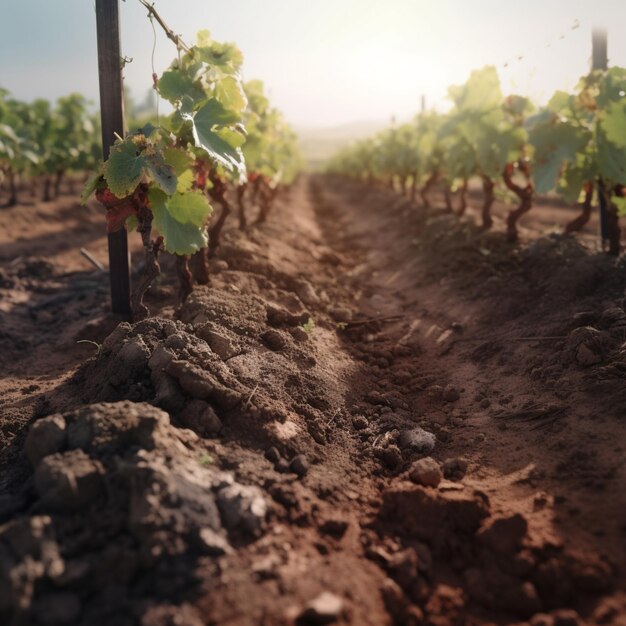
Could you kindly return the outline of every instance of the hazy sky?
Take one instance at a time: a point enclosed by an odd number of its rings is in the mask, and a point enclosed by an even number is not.
[[[505,91],[527,94],[542,102],[557,88],[570,88],[589,67],[591,23],[604,24],[609,28],[609,59],[614,64],[626,66],[626,0],[527,0],[510,3],[492,0],[158,0],[154,4],[172,28],[190,42],[198,29],[208,28],[216,39],[236,41],[245,54],[245,78],[263,78],[274,101],[294,124],[309,126],[337,125],[352,121],[407,117],[418,110],[421,93],[430,105],[445,106],[446,86],[464,81],[471,70],[490,63],[498,66]],[[76,90],[97,101],[98,95],[94,0],[0,0],[0,84],[19,98],[55,97]],[[137,0],[120,1],[123,53],[133,59],[124,72],[134,98],[142,101],[151,83],[152,28]],[[174,47],[159,31],[155,56],[156,72],[162,72],[176,53]],[[576,19],[581,27],[572,30]]]

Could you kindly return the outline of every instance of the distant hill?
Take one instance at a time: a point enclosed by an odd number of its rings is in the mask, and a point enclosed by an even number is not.
[[[309,166],[313,169],[317,169],[338,150],[354,141],[370,136],[389,126],[389,121],[384,120],[358,121],[334,127],[321,128],[309,127],[296,127],[302,153]]]

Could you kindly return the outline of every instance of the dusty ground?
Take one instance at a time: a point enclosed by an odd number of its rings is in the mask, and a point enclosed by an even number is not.
[[[107,279],[77,252],[81,246],[106,263],[105,241],[99,207],[80,208],[72,197],[0,211],[2,414],[0,425],[0,618],[11,624],[405,624],[510,624],[529,620],[533,625],[626,624],[624,589],[626,510],[624,454],[626,402],[624,265],[594,253],[593,225],[582,239],[593,252],[569,238],[539,236],[572,216],[570,209],[540,206],[524,219],[523,244],[514,248],[504,242],[499,220],[494,233],[482,234],[471,220],[417,208],[390,193],[323,178],[304,178],[278,204],[268,224],[244,234],[231,229],[213,266],[212,285],[198,289],[181,309],[175,309],[172,275],[164,274],[148,300],[156,319],[121,327],[106,314]],[[25,438],[34,417],[38,428]]]

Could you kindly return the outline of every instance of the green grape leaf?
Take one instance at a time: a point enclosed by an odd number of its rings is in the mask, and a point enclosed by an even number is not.
[[[626,150],[617,147],[612,142],[608,141],[603,132],[598,132],[596,140],[597,144],[597,158],[599,171],[599,175],[608,179],[616,183],[624,183],[626,180]]]
[[[234,111],[241,115],[247,106],[247,99],[240,81],[234,77],[225,77],[216,84],[216,98],[229,110]]]
[[[230,145],[235,148],[240,148],[244,145],[246,140],[246,136],[239,132],[228,128],[222,128],[215,131],[218,136],[224,140]]]
[[[190,168],[178,176],[178,183],[176,191],[179,193],[185,193],[191,190],[195,182],[196,178],[194,173]]]
[[[178,221],[184,224],[189,223],[199,227],[203,226],[212,212],[212,208],[206,196],[200,191],[185,193],[175,193],[172,197],[167,200],[167,209],[172,216]]]
[[[458,109],[463,110],[472,110],[476,111],[487,110],[498,107],[502,99],[499,77],[494,66],[487,66],[481,69],[473,71],[467,81],[464,85],[450,87],[448,92],[450,97],[455,103]]]
[[[567,202],[572,204],[578,201],[583,190],[583,186],[589,179],[586,172],[583,168],[575,166],[567,166],[559,182],[557,191],[562,198]]]
[[[606,139],[619,148],[626,148],[626,100],[610,103],[605,110],[600,113],[600,119],[599,123]]]
[[[204,127],[211,127],[215,125],[224,125],[236,123],[240,121],[240,115],[230,108],[226,108],[225,104],[215,98],[211,98],[199,108],[195,115],[194,119],[196,124],[200,124]]]
[[[172,167],[176,175],[179,176],[188,170],[192,165],[192,159],[188,153],[181,149],[173,147],[166,147],[163,152],[163,156],[166,163]]]
[[[175,110],[167,120],[167,124],[170,130],[175,133],[179,132],[185,122],[185,118],[183,113],[179,110]]]
[[[574,162],[577,153],[585,147],[590,137],[589,132],[582,128],[569,123],[560,122],[546,125],[537,125],[530,129],[529,140],[535,149],[535,157],[533,167],[533,175],[537,193],[541,194],[555,189],[562,168],[565,162]]]
[[[102,179],[102,176],[100,172],[96,172],[91,174],[90,174],[87,180],[84,185],[80,198],[80,204],[85,205],[90,196],[95,192]]]
[[[230,171],[242,168],[244,166],[242,153],[237,147],[232,145],[218,134],[212,130],[213,124],[209,124],[206,119],[200,118],[197,123],[195,117],[187,116],[193,123],[193,136],[195,145],[208,153],[210,157]]]
[[[178,103],[186,96],[195,101],[204,97],[204,93],[201,88],[196,86],[192,77],[180,70],[176,69],[171,69],[165,71],[158,81],[157,86],[159,94],[165,99],[174,104]]]
[[[128,135],[132,135],[134,136],[138,135],[142,135],[148,138],[152,136],[158,129],[152,123],[148,122],[148,123],[132,132],[128,133]]]
[[[120,198],[127,196],[134,191],[140,181],[146,161],[142,151],[135,144],[130,137],[122,142],[118,143],[111,147],[109,158],[106,162],[104,168],[104,176],[109,188],[114,195]]]
[[[150,204],[154,217],[154,226],[163,237],[165,251],[180,255],[190,255],[208,246],[208,237],[205,228],[197,226],[191,223],[182,223],[175,219],[168,210],[167,203],[168,198],[165,193],[155,187],[150,187],[148,194]]]
[[[201,31],[201,36],[198,37],[198,45],[195,49],[199,55],[200,59],[212,67],[219,68],[223,73],[234,74],[238,72],[243,62],[243,56],[240,50],[234,44],[228,43],[219,43],[211,40],[208,31]]]
[[[571,110],[571,99],[570,95],[566,92],[558,90],[554,93],[547,105],[547,109],[548,109],[554,113],[561,113],[567,110]]]
[[[175,193],[177,188],[177,178],[174,167],[166,162],[160,153],[146,155],[145,160],[145,168],[147,172],[152,178],[159,188],[169,195]]]
[[[599,92],[596,98],[596,104],[602,110],[608,107],[611,102],[620,102],[624,97],[624,93],[626,90],[626,68],[620,67],[612,67],[598,75],[599,83]]]

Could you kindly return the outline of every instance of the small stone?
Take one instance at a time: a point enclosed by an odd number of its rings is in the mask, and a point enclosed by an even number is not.
[[[311,624],[328,624],[338,620],[343,610],[343,600],[338,596],[325,590],[318,596],[307,604],[298,619],[298,623]]]
[[[243,530],[255,536],[260,534],[264,528],[267,511],[267,504],[260,489],[254,486],[246,486],[235,483],[217,491],[217,503],[224,525],[230,530]]]
[[[449,384],[444,389],[442,394],[442,398],[447,402],[454,402],[460,399],[460,392],[454,386]]]
[[[24,446],[24,450],[27,457],[35,468],[43,458],[47,456],[61,451],[65,445],[66,439],[66,423],[62,416],[58,414],[43,418],[33,423],[29,430]]]
[[[301,477],[305,476],[309,469],[309,463],[307,460],[305,455],[300,454],[294,457],[291,461],[289,467],[291,471]]]
[[[451,325],[451,329],[455,332],[461,335],[464,331],[464,327],[461,323],[457,322],[453,322]]]
[[[489,408],[491,404],[491,401],[487,398],[483,398],[480,402],[480,407],[484,409]]]
[[[269,461],[274,464],[278,463],[281,459],[281,455],[279,451],[276,447],[270,447],[265,453],[265,458]]]
[[[452,458],[446,460],[443,465],[443,475],[447,480],[458,481],[462,480],[467,472],[468,464],[466,460],[462,458]]]
[[[436,488],[443,478],[442,472],[437,462],[431,457],[425,457],[414,462],[409,471],[409,477],[412,482],[424,486]]]
[[[434,434],[419,427],[401,431],[398,437],[397,443],[400,448],[409,450],[412,452],[425,456],[431,453],[435,447],[436,439]]]
[[[280,351],[284,349],[287,345],[287,341],[284,335],[278,330],[271,329],[261,334],[261,338],[264,344],[270,349],[274,351]]]

